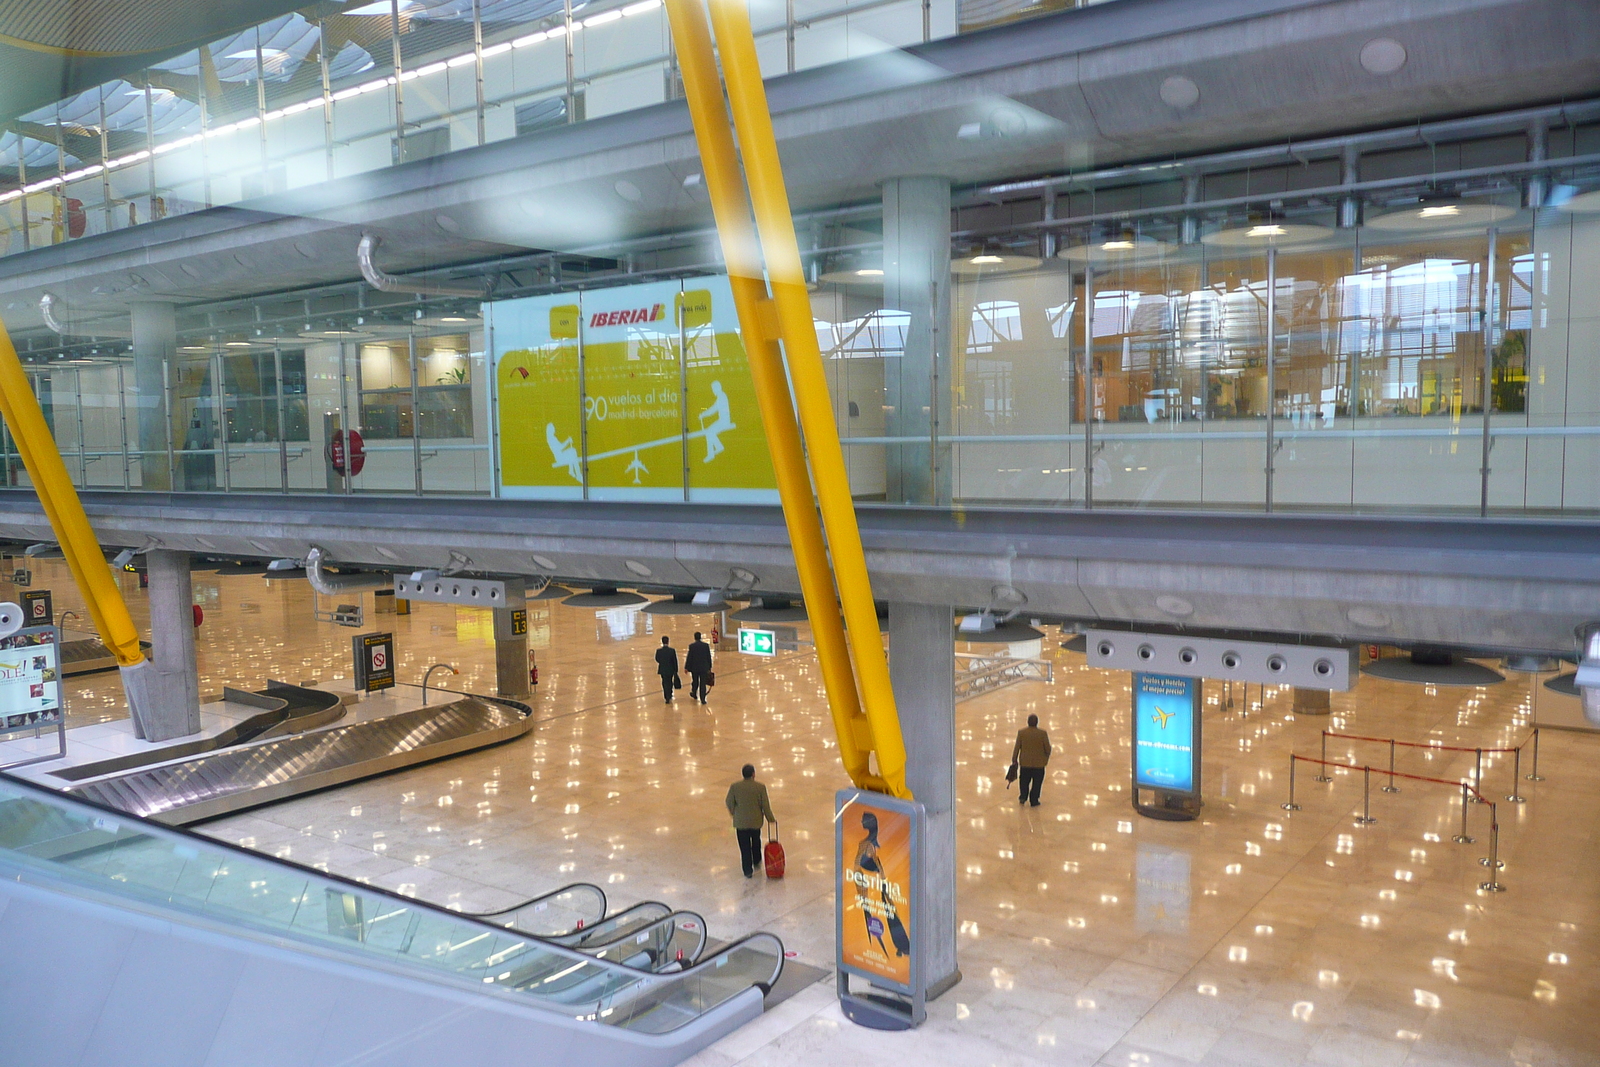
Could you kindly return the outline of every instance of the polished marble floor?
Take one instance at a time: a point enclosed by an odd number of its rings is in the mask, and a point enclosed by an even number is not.
[[[965,980],[930,1006],[930,1021],[916,1033],[886,1036],[844,1022],[824,981],[694,1058],[695,1067],[870,1063],[1127,1065],[1567,1066],[1600,1065],[1600,736],[1547,731],[1541,737],[1540,782],[1514,781],[1510,756],[1485,757],[1484,793],[1498,802],[1502,893],[1485,893],[1488,810],[1468,809],[1470,844],[1458,844],[1460,795],[1453,787],[1400,779],[1398,795],[1370,783],[1371,824],[1360,824],[1363,775],[1341,772],[1318,784],[1304,763],[1297,772],[1298,812],[1284,812],[1290,752],[1316,756],[1322,730],[1494,748],[1525,737],[1531,687],[1525,674],[1486,689],[1439,689],[1366,679],[1322,717],[1291,714],[1291,693],[1207,690],[1203,818],[1191,824],[1148,821],[1129,807],[1129,676],[1087,668],[1081,655],[1054,650],[1055,681],[1021,683],[958,704],[960,962]],[[710,705],[663,704],[650,659],[662,633],[680,647],[715,620],[585,611],[547,602],[532,605],[530,635],[539,659],[538,729],[518,742],[214,821],[203,832],[441,903],[474,910],[505,905],[574,880],[597,882],[621,905],[650,897],[702,912],[718,938],[764,928],[780,935],[801,961],[828,967],[832,957],[830,794],[845,782],[833,754],[814,656],[796,651],[765,662],[724,654]],[[335,683],[348,673],[350,631],[314,619],[307,585],[196,574],[196,593],[208,616],[200,632],[202,691],[283,679]],[[485,613],[420,603],[412,616],[369,616],[366,628],[397,632],[400,678],[414,681],[434,661],[457,665],[463,690],[493,684],[492,634]],[[783,882],[743,879],[721,797],[747,759],[770,785],[790,863]],[[1014,730],[1036,712],[1057,745],[1040,808],[1019,808],[1002,778]],[[74,726],[117,717],[115,674],[70,682]],[[1453,782],[1473,773],[1472,752],[1400,750],[1399,771]],[[1328,758],[1387,766],[1387,747],[1333,740]],[[43,563],[36,585],[54,585],[58,609],[76,606],[67,577]]]

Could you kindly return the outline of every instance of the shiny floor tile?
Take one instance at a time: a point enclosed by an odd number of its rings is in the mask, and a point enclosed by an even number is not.
[[[1133,813],[1129,788],[1129,676],[1089,668],[1080,654],[1054,651],[1055,681],[1021,683],[957,705],[959,943],[964,981],[931,1005],[929,1022],[915,1034],[879,1035],[844,1021],[825,982],[694,1058],[697,1066],[834,1064],[848,1057],[914,1059],[936,1064],[1235,1065],[1556,1065],[1600,1063],[1600,896],[1594,892],[1600,824],[1600,735],[1544,732],[1538,782],[1513,781],[1509,755],[1485,756],[1484,792],[1497,800],[1504,893],[1483,893],[1490,812],[1475,804],[1466,811],[1473,844],[1454,843],[1462,814],[1458,787],[1372,776],[1365,800],[1377,822],[1362,825],[1363,774],[1339,770],[1324,784],[1297,768],[1298,811],[1286,812],[1289,754],[1320,755],[1323,731],[1499,748],[1526,736],[1531,681],[1521,674],[1486,690],[1410,686],[1366,678],[1322,717],[1293,715],[1290,691],[1206,688],[1203,816],[1196,823],[1158,823]],[[535,732],[512,743],[216,820],[202,832],[457,908],[494,909],[579,879],[601,885],[617,906],[649,898],[703,913],[718,938],[770,929],[803,961],[827,967],[833,958],[831,793],[846,782],[835,757],[815,657],[798,651],[763,661],[722,653],[710,705],[663,704],[651,656],[663,633],[680,649],[715,617],[667,618],[530,604],[530,633],[541,670]],[[200,631],[202,688],[347,679],[352,631],[316,621],[307,585],[196,575],[196,594],[208,614]],[[435,661],[457,665],[456,688],[486,690],[493,685],[492,632],[486,612],[419,603],[411,616],[368,615],[366,629],[394,629],[401,680],[414,681]],[[783,882],[743,879],[722,796],[747,760],[770,786],[790,864]],[[1040,808],[1019,808],[1002,775],[1016,728],[1036,712],[1056,745]],[[111,674],[69,681],[73,726],[120,719],[118,680]],[[1475,776],[1473,752],[1400,749],[1397,771],[1452,782]],[[1387,746],[1330,738],[1328,759],[1387,768]],[[60,565],[39,563],[36,585],[52,584],[59,608],[81,608]]]

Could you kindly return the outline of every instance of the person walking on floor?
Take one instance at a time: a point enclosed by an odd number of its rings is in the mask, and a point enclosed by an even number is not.
[[[755,779],[755,767],[747,763],[742,769],[742,778],[729,787],[725,803],[732,818],[740,849],[744,878],[753,878],[755,870],[763,867],[761,832],[765,822],[777,823],[770,805],[766,786]]]
[[[707,703],[708,687],[708,678],[713,668],[711,646],[703,640],[701,632],[695,632],[693,641],[687,649],[684,660],[684,668],[691,676],[690,694],[692,701],[696,699],[703,705]]]
[[[662,636],[661,646],[655,653],[658,674],[661,678],[665,704],[672,705],[674,689],[682,685],[679,679],[679,663],[677,653],[670,645],[669,636]]]
[[[1051,750],[1047,732],[1038,727],[1038,715],[1028,715],[1026,728],[1019,730],[1012,756],[1012,763],[1018,766],[1019,803],[1027,803],[1033,806],[1039,806],[1040,791]]]

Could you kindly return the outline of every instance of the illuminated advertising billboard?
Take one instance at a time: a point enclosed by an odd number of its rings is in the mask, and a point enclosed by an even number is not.
[[[1170,793],[1193,795],[1199,794],[1198,752],[1200,713],[1200,679],[1165,675],[1134,673],[1133,678],[1133,709],[1134,729],[1133,774],[1135,787],[1160,789]]]
[[[909,993],[920,973],[913,956],[916,913],[913,873],[918,837],[919,807],[882,795],[845,789],[837,795],[835,824],[838,880],[836,903],[838,962],[841,969],[855,973],[878,985]]]
[[[500,495],[514,498],[776,503],[775,482],[727,276],[713,276],[491,302],[483,305],[497,388],[495,400]]]

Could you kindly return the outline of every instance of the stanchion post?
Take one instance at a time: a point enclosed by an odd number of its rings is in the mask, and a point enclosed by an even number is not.
[[[1321,763],[1319,766],[1319,772],[1314,778],[1315,781],[1322,782],[1328,782],[1332,781],[1332,777],[1327,773],[1327,735],[1328,731],[1325,728],[1322,732],[1321,743]]]
[[[1370,766],[1363,766],[1364,781],[1363,786],[1363,814],[1355,820],[1358,824],[1370,824],[1376,822],[1375,818],[1370,815]]]
[[[1455,843],[1462,844],[1473,843],[1475,839],[1467,834],[1468,804],[1468,786],[1464,781],[1461,785],[1461,828],[1460,833],[1452,838]]]
[[[1382,791],[1391,794],[1396,794],[1400,792],[1399,788],[1395,786],[1395,772],[1396,744],[1394,739],[1390,739],[1389,744],[1390,752],[1388,783],[1382,787]]]
[[[1504,798],[1508,801],[1514,803],[1523,803],[1526,799],[1519,794],[1516,783],[1521,780],[1520,763],[1522,746],[1518,746],[1514,751],[1514,770],[1512,788],[1512,792]]]
[[[1494,872],[1503,867],[1503,863],[1498,860],[1498,823],[1495,805],[1491,803],[1491,825],[1490,856],[1481,862],[1490,869],[1489,881],[1480,884],[1480,890],[1493,893],[1503,892],[1506,888],[1496,880],[1496,876]]]
[[[1482,791],[1482,759],[1483,753],[1482,748],[1476,749],[1472,802],[1477,803],[1483,803]]]
[[[1492,870],[1497,870],[1505,865],[1498,859],[1497,851],[1498,839],[1498,825],[1496,805],[1491,802],[1487,802],[1491,809],[1490,819],[1491,823],[1490,856],[1480,858],[1479,864]]]
[[[1539,727],[1535,726],[1533,729],[1533,746],[1532,769],[1526,780],[1533,781],[1541,781],[1545,779],[1538,774],[1538,760],[1539,754],[1540,732]]]
[[[1289,784],[1289,797],[1288,802],[1281,805],[1284,811],[1300,811],[1300,807],[1295,800],[1295,770],[1297,759],[1292,753],[1290,759]]]

